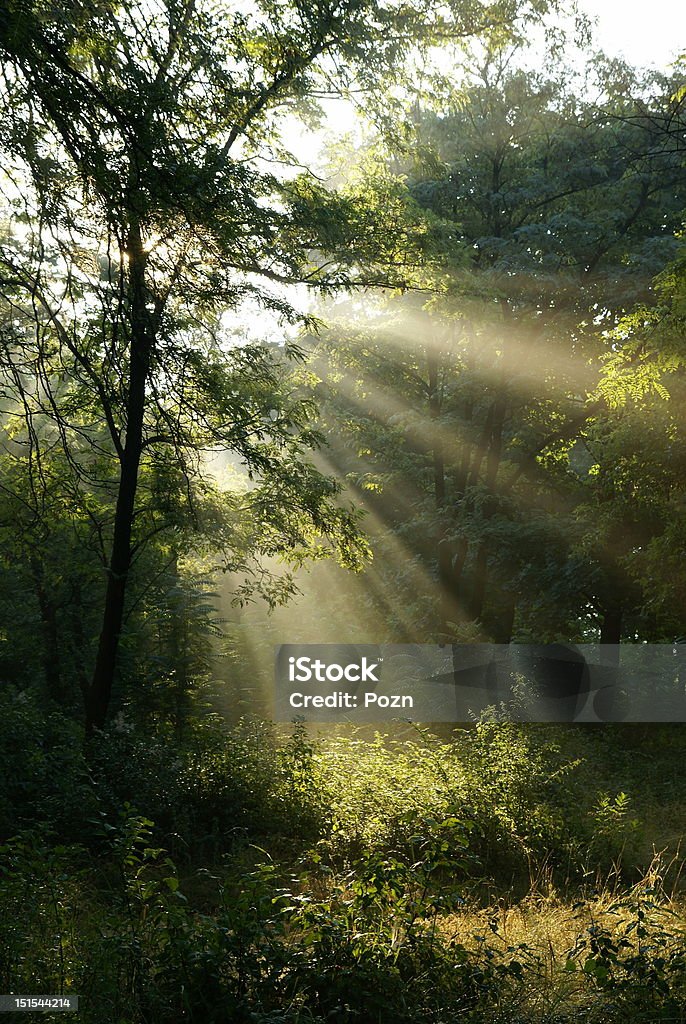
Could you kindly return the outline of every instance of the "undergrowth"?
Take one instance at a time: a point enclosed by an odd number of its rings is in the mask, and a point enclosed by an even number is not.
[[[301,725],[283,739],[267,724],[249,720],[230,731],[208,718],[181,748],[162,731],[143,737],[130,730],[105,734],[87,761],[74,746],[74,729],[57,718],[42,721],[28,700],[4,708],[21,741],[0,753],[0,768],[9,783],[1,789],[0,985],[5,993],[79,993],[83,1024],[176,1024],[182,1022],[433,1024],[552,1024],[683,1020],[686,1003],[686,917],[680,896],[680,808],[678,787],[669,789],[669,834],[663,857],[656,859],[650,841],[660,837],[649,824],[664,749],[665,768],[675,760],[675,736],[653,744],[654,762],[649,769],[620,733],[486,723],[442,741],[424,729],[403,738],[354,735],[312,738]]]

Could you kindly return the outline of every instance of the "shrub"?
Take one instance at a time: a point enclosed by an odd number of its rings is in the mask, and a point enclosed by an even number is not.
[[[7,688],[0,692],[0,718],[2,725],[0,732],[0,839],[25,828],[37,825],[53,832],[58,839],[68,842],[81,835],[88,819],[96,812],[96,802],[82,748],[82,732],[79,726],[58,711],[46,713],[40,709],[35,696],[29,691]]]

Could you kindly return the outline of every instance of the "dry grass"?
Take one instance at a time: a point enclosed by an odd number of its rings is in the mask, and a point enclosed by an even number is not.
[[[608,878],[602,888],[576,901],[563,898],[551,889],[544,893],[536,888],[524,899],[512,904],[503,898],[489,907],[473,906],[442,918],[439,925],[445,940],[461,944],[472,951],[493,949],[505,965],[515,960],[522,964],[526,977],[526,984],[513,983],[504,987],[500,1008],[534,1022],[557,1020],[591,1019],[598,1000],[598,991],[589,975],[582,970],[584,961],[590,953],[589,941],[592,934],[601,931],[616,940],[625,939],[632,944],[622,952],[627,955],[642,950],[650,957],[657,949],[660,940],[665,943],[660,952],[683,947],[686,942],[686,899],[678,893],[682,862],[676,863],[678,855],[668,861],[658,853],[640,882],[628,889],[621,890],[615,874]],[[638,911],[645,915],[641,920],[646,933],[640,936],[636,929]],[[665,877],[678,880],[668,891],[664,887]]]

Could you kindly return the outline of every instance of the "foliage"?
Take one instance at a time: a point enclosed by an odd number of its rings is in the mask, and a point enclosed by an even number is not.
[[[574,907],[578,922],[572,942],[555,937],[556,949],[511,935],[498,907],[490,910],[469,936],[458,921],[471,922],[465,871],[474,869],[466,848],[472,825],[460,815],[438,821],[432,834],[420,828],[405,852],[370,848],[342,871],[313,850],[295,873],[264,860],[247,870],[227,859],[184,876],[154,839],[152,822],[125,804],[114,818],[99,825],[99,851],[95,858],[80,845],[60,846],[45,829],[25,830],[0,847],[3,872],[0,890],[0,977],[7,988],[21,986],[23,991],[79,992],[84,1021],[111,1019],[160,1024],[178,1020],[299,1021],[439,1022],[456,1013],[473,1024],[496,1020],[549,1020],[529,1013],[536,1003],[555,1005],[556,1021],[576,1020],[580,1012],[590,1021],[663,1020],[678,1015],[684,991],[684,932],[655,874],[626,893],[604,902],[582,901]]]
[[[80,833],[87,818],[95,812],[97,805],[81,749],[82,736],[79,727],[57,711],[45,715],[31,692],[4,687],[0,693],[0,713],[3,723],[0,745],[0,841],[24,828],[42,828],[50,830],[64,841]]]
[[[608,913],[620,919],[619,929],[603,923],[592,923],[570,952],[566,967],[571,972],[581,970],[604,995],[604,1011],[635,1020],[664,1019],[681,1012],[686,976],[684,937],[679,929],[670,928],[670,911],[661,906],[659,890],[643,885],[608,907]]]
[[[353,302],[329,305],[330,331],[312,343],[314,368],[322,381],[320,395],[335,464],[369,511],[378,559],[386,634],[378,638],[404,643],[447,638],[584,642],[599,634],[607,644],[628,637],[659,641],[679,634],[677,544],[683,425],[680,410],[678,279],[678,237],[684,204],[682,159],[666,129],[682,117],[672,81],[598,59],[575,77],[553,65],[526,71],[521,52],[493,47],[475,55],[471,74],[448,102],[415,108],[415,148],[402,165],[414,200],[444,223],[442,276],[433,296],[405,296],[361,308]],[[674,567],[669,580],[657,570],[658,550]],[[603,97],[591,104],[589,90]]]
[[[255,717],[226,724],[227,690],[260,692],[262,655],[280,633],[246,608],[257,599],[272,611],[296,595],[306,566],[334,557],[339,567],[316,566],[293,632],[375,641],[668,640],[684,635],[684,423],[683,80],[596,56],[572,72],[561,31],[548,31],[540,66],[526,69],[525,38],[563,5],[555,0],[278,2],[12,0],[0,10],[0,594],[0,979],[4,991],[80,993],[83,1022],[289,1024],[559,1024],[681,1020],[686,999],[686,932],[677,891],[682,870],[684,733],[680,727],[536,727],[483,719],[458,733],[398,724],[391,735],[336,729],[315,738],[302,721],[289,734]],[[345,143],[321,177],[289,150],[294,124],[317,133],[332,96],[361,104],[376,134],[353,155]],[[660,879],[653,858],[656,843],[674,855]],[[368,511],[369,539],[344,487]],[[343,574],[366,570],[347,590]]]

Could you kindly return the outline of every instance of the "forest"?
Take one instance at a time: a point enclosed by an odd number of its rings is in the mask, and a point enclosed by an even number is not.
[[[686,1021],[685,726],[678,718],[623,719],[620,701],[603,722],[511,719],[492,706],[459,722],[389,713],[377,724],[276,713],[274,661],[283,645],[389,645],[410,689],[421,684],[403,651],[459,651],[470,645],[599,646],[613,657],[640,647],[679,660],[686,640],[686,56],[675,37],[673,64],[637,66],[598,47],[593,19],[567,0],[0,0],[0,1006],[10,1021],[79,1019],[85,1024],[628,1024]]]

